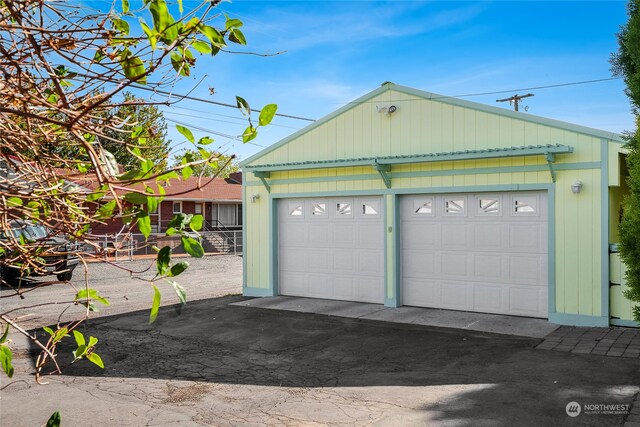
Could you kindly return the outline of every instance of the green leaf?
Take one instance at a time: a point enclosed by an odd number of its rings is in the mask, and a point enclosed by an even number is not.
[[[189,178],[193,173],[194,172],[192,167],[190,166],[186,166],[181,169],[181,171],[182,177],[185,179]]]
[[[123,199],[133,204],[139,205],[143,205],[147,203],[147,196],[143,194],[135,192],[129,192],[131,193],[126,193],[123,197]]]
[[[132,80],[136,80],[136,83],[142,84],[146,84],[146,75],[145,77],[146,70],[144,64],[140,58],[131,55],[131,54],[128,50],[123,52],[120,56],[120,64],[126,77]]]
[[[195,239],[191,237],[186,236],[182,236],[181,240],[184,248],[187,253],[193,257],[200,258],[204,256],[204,251],[202,245]]]
[[[165,230],[165,235],[168,236],[174,235],[178,232],[177,231],[174,227],[168,227],[166,231]]]
[[[158,209],[159,201],[159,197],[153,196],[147,196],[146,199],[147,199],[146,203],[148,212],[152,213],[156,211]]]
[[[172,65],[175,71],[179,73],[179,75],[184,76],[189,76],[190,72],[190,66],[186,60],[182,56],[175,52],[170,55]]]
[[[80,345],[78,345],[77,349],[71,352],[73,353],[74,359],[78,359],[85,355],[86,351],[87,353],[88,347],[84,344]]]
[[[68,328],[63,328],[59,329],[54,333],[53,337],[53,341],[54,343],[59,341],[63,339],[64,337],[68,336]]]
[[[23,205],[23,201],[21,198],[17,197],[11,197],[7,199],[7,205],[10,207],[14,207],[21,206]]]
[[[183,0],[178,0],[179,11],[181,15],[182,14],[184,10],[183,9]]]
[[[191,42],[191,45],[199,52],[205,54],[209,54],[213,51],[211,47],[208,43],[198,40]]]
[[[264,106],[260,113],[259,118],[259,125],[261,126],[265,126],[269,124],[272,120],[277,110],[277,105],[275,104],[269,104],[265,106]]]
[[[245,143],[249,142],[257,137],[257,129],[255,128],[251,125],[249,125],[245,130],[242,135],[243,143]]]
[[[151,286],[153,286],[154,294],[152,306],[150,314],[149,323],[153,323],[156,320],[158,313],[161,301],[161,294],[158,288],[154,285]]]
[[[111,200],[99,208],[96,213],[96,216],[101,219],[105,219],[110,218],[113,216],[113,212],[117,205],[115,200]]]
[[[141,17],[139,20],[141,27],[145,33],[149,41],[152,50],[155,50],[157,42],[157,32],[154,32],[146,23]]]
[[[129,0],[122,0],[122,10],[125,14],[129,12]]]
[[[156,261],[158,274],[161,275],[165,275],[169,271],[169,267],[171,260],[171,254],[172,250],[170,246],[163,246],[158,253]]]
[[[98,294],[97,290],[89,288],[90,289],[82,289],[78,291],[74,299],[75,301],[82,300],[95,300],[105,305],[110,305],[109,301],[103,297]]]
[[[203,137],[198,140],[197,144],[202,145],[207,145],[212,143],[215,140],[209,137]]]
[[[197,214],[193,216],[191,221],[190,222],[190,226],[192,230],[198,231],[202,228],[204,219],[202,215]]]
[[[234,28],[238,28],[243,26],[243,22],[241,20],[233,18],[228,18],[225,14],[226,19],[225,28],[227,30]]]
[[[90,336],[89,341],[88,347],[91,348],[95,346],[98,342],[98,339],[96,337]]]
[[[174,277],[179,275],[183,272],[189,267],[189,263],[185,261],[174,264],[171,268],[169,274],[170,277]]]
[[[126,35],[128,35],[130,30],[129,24],[124,20],[120,19],[112,19],[113,28],[122,33]]]
[[[148,238],[152,231],[151,226],[151,222],[150,217],[147,211],[141,211],[136,214],[137,222],[138,227],[141,233],[144,235],[145,239]]]
[[[48,333],[49,333],[50,336],[53,336],[54,335],[54,331],[49,327],[45,326],[44,328],[43,326],[43,330]]]
[[[9,378],[12,378],[14,373],[14,369],[12,365],[12,353],[10,349],[5,345],[0,345],[0,364],[3,370]]]
[[[51,416],[47,422],[46,427],[60,427],[61,423],[61,417],[60,413],[56,410]]]
[[[79,346],[81,346],[86,344],[85,339],[82,333],[76,330],[73,330],[73,334],[76,342],[78,345]]]
[[[218,30],[213,27],[206,25],[200,24],[197,29],[204,35],[208,38],[212,45],[212,47],[218,47],[218,48],[226,46],[224,38]]]
[[[170,283],[179,299],[182,304],[186,304],[187,299],[186,298],[186,290],[181,285],[174,281],[170,280],[168,282]]]
[[[101,358],[98,354],[92,352],[86,356],[89,361],[90,361],[101,368],[104,369],[104,364]]]
[[[246,100],[239,96],[236,96],[237,108],[246,116],[250,116],[251,112],[250,106]]]
[[[4,333],[0,339],[0,344],[1,344],[5,343],[8,337],[9,332],[10,328],[10,324],[9,326],[8,323],[6,329]]]
[[[181,125],[176,125],[176,129],[189,141],[193,143],[195,140],[193,135],[191,131],[187,128]]]
[[[246,39],[243,33],[238,29],[232,29],[229,34],[229,40],[237,44],[243,45],[247,45]]]

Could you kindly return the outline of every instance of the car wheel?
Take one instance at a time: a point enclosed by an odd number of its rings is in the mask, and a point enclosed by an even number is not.
[[[69,281],[72,279],[73,271],[71,270],[56,275],[59,281]]]

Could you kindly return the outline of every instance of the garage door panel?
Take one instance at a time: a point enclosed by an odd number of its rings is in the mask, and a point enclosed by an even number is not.
[[[476,194],[402,196],[400,201],[402,304],[430,307],[541,317],[547,317],[548,273],[548,221],[546,192],[537,191]],[[428,198],[430,205],[425,210],[429,215],[417,215],[414,206],[420,207]]]
[[[468,245],[469,232],[468,231],[468,224],[459,223],[461,224],[453,223],[441,224],[441,248],[445,250],[466,249]]]
[[[286,295],[380,303],[384,303],[384,229],[381,197],[368,197],[363,199],[355,198],[330,198],[282,200],[278,202],[278,236],[279,294]]]
[[[435,252],[415,251],[404,253],[402,260],[402,269],[404,277],[410,277],[414,278],[421,277],[427,277],[430,275],[439,273],[441,271],[440,266],[440,254]]]
[[[383,259],[378,251],[364,250],[358,250],[358,269],[356,273],[359,275],[372,276],[379,276],[383,273],[384,267]]]
[[[447,276],[467,276],[468,272],[468,262],[469,254],[465,253],[453,253],[447,252],[441,254],[441,274],[446,277]]]

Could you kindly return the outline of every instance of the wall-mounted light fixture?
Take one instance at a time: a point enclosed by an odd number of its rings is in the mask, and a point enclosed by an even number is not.
[[[583,186],[582,182],[580,180],[576,180],[571,186],[571,191],[575,194],[576,194],[580,193]]]
[[[254,194],[250,196],[250,199],[252,203],[256,203],[256,201],[260,199],[260,195],[258,194]]]
[[[377,111],[380,113],[384,113],[388,116],[397,111],[397,107],[394,105],[389,105],[387,106],[376,106]]]

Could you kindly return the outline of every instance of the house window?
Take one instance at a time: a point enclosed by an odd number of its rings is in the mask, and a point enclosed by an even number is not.
[[[195,205],[195,214],[200,214],[200,216],[203,212],[203,205],[198,203],[196,204]]]
[[[175,214],[182,213],[182,202],[180,201],[174,201],[173,204],[173,213]]]
[[[465,215],[465,199],[446,199],[444,208],[446,214],[458,215]]]
[[[377,215],[378,211],[377,213],[376,207],[370,205],[365,203],[363,203],[362,206],[362,211],[363,215]]]

